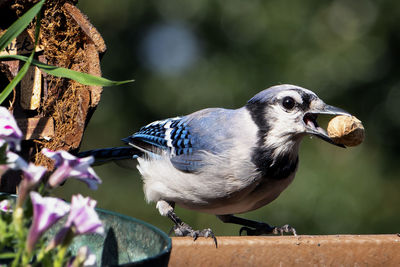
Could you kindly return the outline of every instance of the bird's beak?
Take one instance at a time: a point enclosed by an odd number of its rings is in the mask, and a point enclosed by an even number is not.
[[[318,102],[310,106],[310,110],[304,115],[303,119],[306,129],[306,133],[314,135],[329,143],[339,146],[344,148],[345,146],[341,144],[337,144],[330,138],[325,130],[319,126],[317,122],[317,118],[319,114],[336,115],[344,115],[351,116],[351,114],[342,109],[332,106],[326,104],[319,100]]]

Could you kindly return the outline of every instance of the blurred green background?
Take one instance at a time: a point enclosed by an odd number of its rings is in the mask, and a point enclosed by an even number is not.
[[[400,231],[400,168],[398,164],[400,158],[398,137],[400,125],[400,29],[400,1],[389,0],[323,1],[314,0],[298,1],[277,0],[263,1],[215,1],[199,0],[195,1],[173,0],[133,1],[81,0],[78,6],[89,18],[105,39],[108,49],[102,60],[103,76],[115,80],[136,79],[134,83],[118,87],[104,88],[102,99],[87,129],[82,146],[82,150],[121,145],[120,139],[137,131],[141,126],[158,119],[187,114],[206,107],[236,108],[245,104],[248,99],[261,90],[280,83],[296,84],[313,90],[327,103],[344,108],[362,120],[366,130],[366,141],[358,147],[343,149],[332,146],[318,139],[305,138],[301,147],[299,171],[293,183],[277,200],[265,207],[241,216],[277,225],[292,224],[300,234],[375,233],[395,233]],[[55,193],[69,200],[71,194],[79,192],[97,198],[99,207],[132,216],[151,223],[168,233],[173,223],[159,215],[153,203],[147,205],[142,190],[142,184],[137,170],[122,169],[113,163],[95,169],[104,182],[96,192],[89,191],[81,182],[70,181]],[[186,222],[196,228],[212,228],[217,235],[237,235],[240,227],[222,223],[212,215],[185,210],[178,207],[176,212]]]

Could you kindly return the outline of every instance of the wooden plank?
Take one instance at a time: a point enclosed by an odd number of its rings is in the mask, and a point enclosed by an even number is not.
[[[39,68],[34,66],[30,66],[26,74],[21,81],[21,94],[20,103],[22,108],[26,110],[35,110],[39,108],[41,101],[42,81],[42,77],[41,72]]]
[[[54,123],[53,118],[41,117],[33,117],[31,118],[17,118],[16,121],[24,136],[24,140],[40,139],[44,139],[48,140],[52,138],[54,135]]]
[[[195,242],[192,238],[172,237],[172,248],[169,266],[265,266],[400,266],[400,237],[397,233],[392,235],[350,235],[294,236],[266,236],[250,237],[246,236],[238,237],[217,237],[218,243],[218,249],[211,238],[198,238]]]
[[[65,3],[63,6],[64,9],[68,11],[68,12],[79,26],[80,26],[83,31],[87,36],[94,44],[96,48],[99,53],[104,53],[106,50],[106,45],[101,35],[95,27],[91,24],[86,16],[75,6],[69,3]]]
[[[0,51],[0,56],[9,55],[17,55],[29,54],[32,52],[34,45],[34,41],[32,36],[25,30],[4,49],[4,50]],[[35,51],[38,52],[43,50],[43,47],[38,45]],[[4,32],[6,31],[0,31],[0,37]]]
[[[10,77],[7,77],[10,81],[16,76],[19,70],[20,62],[19,60],[12,60],[8,61],[1,61],[1,63],[7,65],[11,75]]]
[[[88,72],[89,74],[101,77],[101,71],[99,55],[96,49],[94,44],[85,44],[85,48],[87,55],[87,60],[88,60],[87,64]],[[91,96],[90,105],[91,107],[95,107],[99,104],[101,96],[103,89],[101,86],[97,86],[91,85],[89,88]]]

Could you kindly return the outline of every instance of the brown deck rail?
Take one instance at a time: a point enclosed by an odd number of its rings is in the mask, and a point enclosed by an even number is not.
[[[296,236],[232,237],[218,237],[218,249],[211,238],[200,238],[194,242],[192,238],[172,237],[172,251],[169,266],[251,266],[400,266],[400,234],[391,235],[350,235]]]

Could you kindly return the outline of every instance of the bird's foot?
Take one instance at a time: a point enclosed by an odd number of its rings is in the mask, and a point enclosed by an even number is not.
[[[296,232],[295,228],[291,227],[291,226],[287,224],[285,225],[284,225],[280,227],[274,227],[273,232],[273,234],[279,234],[283,235],[285,233],[291,233],[295,236],[297,236],[297,232]]]
[[[172,230],[173,230],[176,236],[191,236],[194,240],[194,241],[199,237],[207,237],[205,238],[211,237],[213,238],[216,248],[217,246],[217,240],[212,230],[209,228],[201,230],[194,230],[187,224],[183,222],[180,223],[175,225]]]
[[[242,227],[240,230],[239,235],[241,235],[244,230],[248,236],[256,236],[268,234],[279,234],[283,235],[285,233],[291,233],[295,236],[297,236],[296,229],[287,224],[281,227],[273,227],[269,225],[266,223],[259,223],[259,224],[256,228]]]

